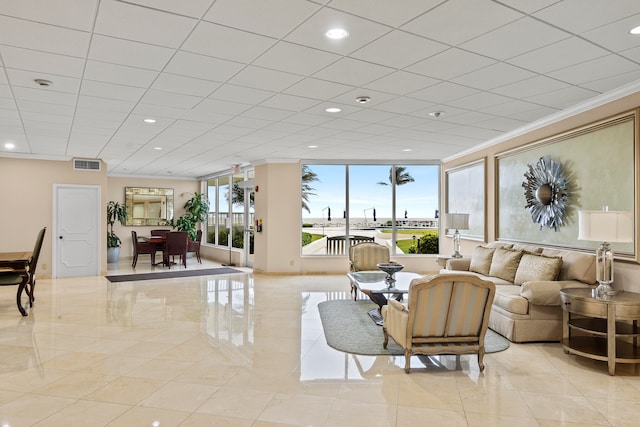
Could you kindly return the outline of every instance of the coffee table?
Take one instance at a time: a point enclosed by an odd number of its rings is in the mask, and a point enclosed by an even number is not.
[[[368,312],[369,315],[377,325],[382,325],[383,320],[380,312],[380,308],[388,303],[386,295],[393,295],[398,301],[402,300],[404,294],[408,293],[410,283],[413,279],[423,277],[420,274],[408,272],[398,272],[394,274],[395,282],[393,287],[389,287],[385,280],[388,275],[384,272],[376,270],[377,271],[366,271],[352,272],[347,275],[352,284],[380,307],[378,309],[374,309]]]

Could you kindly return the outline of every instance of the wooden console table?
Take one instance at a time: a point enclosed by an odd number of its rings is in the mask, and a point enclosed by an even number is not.
[[[577,355],[607,362],[609,374],[614,376],[616,363],[640,363],[640,350],[638,343],[640,332],[637,322],[640,318],[640,294],[626,291],[614,296],[609,296],[605,298],[595,298],[595,290],[582,288],[571,288],[561,290],[561,295],[563,311],[563,337],[562,344],[566,353],[572,353]]]

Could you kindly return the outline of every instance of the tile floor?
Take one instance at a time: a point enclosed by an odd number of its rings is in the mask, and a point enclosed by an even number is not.
[[[640,424],[640,368],[621,364],[615,377],[608,376],[605,364],[565,354],[558,343],[514,344],[506,351],[485,356],[485,373],[479,373],[475,357],[464,356],[458,368],[454,357],[433,358],[426,366],[415,358],[411,375],[403,373],[403,357],[365,357],[341,353],[326,346],[316,304],[329,298],[348,297],[348,281],[343,275],[299,276],[256,275],[246,269],[236,275],[110,283],[103,276],[37,281],[36,304],[28,317],[22,319],[15,306],[15,287],[0,287],[0,427],[45,426],[184,426],[365,426],[369,427],[398,426],[636,426]],[[131,273],[128,259],[109,271],[111,275]],[[188,268],[210,268],[218,265],[207,262]],[[137,271],[151,270],[141,258]]]

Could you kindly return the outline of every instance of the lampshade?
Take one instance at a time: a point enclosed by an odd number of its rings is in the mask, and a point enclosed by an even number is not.
[[[605,242],[631,242],[633,235],[633,219],[632,212],[625,211],[590,210],[586,211],[579,211],[578,225],[579,229],[578,239],[583,240]]]
[[[445,224],[447,229],[462,229],[464,230],[469,229],[469,214],[461,213],[445,213]]]

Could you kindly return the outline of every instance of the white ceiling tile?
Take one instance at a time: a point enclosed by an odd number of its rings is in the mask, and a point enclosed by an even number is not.
[[[559,41],[570,37],[570,34],[534,19],[527,17],[520,19],[482,35],[462,44],[461,47],[487,56],[493,58],[504,60]]]
[[[618,53],[622,56],[627,58],[635,62],[640,63],[640,46],[634,48],[625,50]]]
[[[616,0],[614,8],[610,2],[596,0],[563,0],[535,13],[534,16],[554,25],[565,28],[569,31],[578,34],[627,17],[636,14],[640,13],[640,3],[636,0]]]
[[[523,80],[535,76],[532,72],[501,62],[489,66],[472,72],[451,80],[455,83],[485,90],[491,89],[511,83]]]
[[[332,53],[326,52],[313,48],[302,46],[286,42],[280,42],[272,47],[253,63],[255,65],[277,70],[308,76],[327,66],[335,62],[341,58],[340,56]]]
[[[94,61],[89,60],[86,65],[84,77],[85,79],[109,83],[119,84],[144,88],[148,88],[159,73],[154,71]]]
[[[186,1],[164,0],[127,0],[128,3],[138,4],[152,8],[163,10],[182,15],[185,15],[197,18],[203,17],[203,15],[215,0],[192,0]]]
[[[204,99],[197,107],[193,108],[193,111],[203,111],[209,113],[216,113],[228,115],[235,115],[240,114],[247,110],[251,107],[242,103],[219,100],[209,99]]]
[[[297,111],[297,112],[306,110],[320,103],[320,101],[316,99],[308,98],[285,94],[277,94],[272,97],[262,102],[261,105],[274,108],[285,109],[292,111]]]
[[[464,0],[451,0],[442,4],[425,14],[400,27],[404,30],[430,38],[452,46],[456,46],[464,42],[522,17],[521,13],[488,0],[475,0],[471,2]]]
[[[418,1],[412,0],[395,0],[391,2],[387,0],[368,0],[365,8],[363,8],[361,0],[333,0],[329,3],[329,7],[334,8],[361,16],[369,19],[396,27],[431,9],[437,5],[443,2],[443,0],[422,0]]]
[[[270,98],[276,94],[274,92],[232,85],[227,84],[227,85],[222,86],[211,94],[209,98],[249,104],[255,104],[260,103]]]
[[[332,120],[330,117],[325,117],[320,115],[314,114],[302,113],[298,113],[283,120],[283,121],[287,123],[291,123],[304,125],[315,126],[320,125],[329,121]]]
[[[398,30],[394,30],[351,54],[354,57],[366,61],[398,69],[401,69],[445,50],[448,48],[447,46],[421,37]]]
[[[205,98],[194,96],[156,90],[148,90],[141,100],[142,103],[152,104],[187,109],[193,108]]]
[[[426,59],[407,68],[407,70],[420,74],[440,79],[451,79],[465,74],[485,67],[495,63],[496,61],[489,58],[456,48],[450,48],[450,49]]]
[[[487,92],[480,92],[472,95],[447,102],[449,104],[455,107],[472,110],[478,110],[482,111],[484,108],[511,101],[512,99],[499,95]]]
[[[562,89],[568,87],[569,85],[560,81],[543,76],[538,75],[518,82],[492,89],[492,92],[502,95],[514,98],[523,98],[537,94]]]
[[[411,93],[409,96],[434,103],[443,103],[460,98],[472,95],[480,91],[477,89],[448,82],[442,82],[427,88]]]
[[[395,95],[361,88],[357,88],[331,99],[331,102],[334,102],[348,105],[371,108],[378,104],[396,97]],[[355,99],[366,95],[370,100],[364,104],[360,103]]]
[[[220,87],[220,83],[207,80],[183,76],[167,73],[161,73],[151,86],[151,88],[168,92],[173,92],[202,97],[206,97]]]
[[[405,95],[437,84],[441,81],[439,80],[412,73],[403,71],[396,71],[381,78],[367,84],[363,87],[383,92],[391,93],[397,95]]]
[[[89,108],[97,110],[113,111],[118,112],[127,112],[131,111],[135,104],[135,102],[109,99],[90,96],[80,95],[77,104],[78,108]]]
[[[493,136],[497,136],[501,133],[516,129],[516,128],[524,126],[526,122],[521,120],[517,120],[512,118],[502,117],[495,117],[489,120],[481,122],[474,124],[478,127],[483,128],[490,130],[495,131]]]
[[[137,6],[129,3],[111,0],[101,2],[100,11],[95,24],[95,32],[104,35],[162,46],[175,48],[179,47],[196,25],[198,21],[194,19],[144,7]]]
[[[285,90],[285,93],[310,98],[321,99],[334,98],[353,89],[353,87],[338,83],[312,78],[305,78],[305,79],[297,83]]]
[[[273,108],[269,108],[258,106],[256,106],[242,113],[242,117],[260,119],[274,121],[284,120],[283,119],[295,113],[285,110],[280,110]]]
[[[626,85],[630,83],[635,83],[640,80],[640,70],[636,70],[631,72],[609,77],[599,79],[581,84],[582,87],[601,93],[603,93]]]
[[[130,101],[139,101],[145,92],[146,89],[108,83],[92,81],[87,80],[82,83],[81,94],[90,96],[121,100]]]
[[[71,106],[75,105],[77,94],[58,92],[41,88],[35,88],[19,87],[17,86],[13,88],[14,97],[18,101],[30,101],[56,105],[57,104]]]
[[[304,78],[301,76],[289,73],[252,66],[248,66],[231,78],[227,83],[243,86],[261,89],[270,91],[279,92],[289,87]]]
[[[64,55],[79,57],[83,57],[86,53],[89,43],[91,35],[90,33],[22,20],[0,15],[0,39],[3,45],[26,48]]]
[[[48,0],[44,2],[37,0],[23,0],[17,1],[5,0],[0,3],[0,14],[37,22],[84,31],[91,31],[93,25],[93,21],[99,4],[98,0]]]
[[[540,109],[539,105],[517,99],[504,103],[489,107],[484,108],[483,111],[489,114],[500,116],[504,116],[508,117],[525,112]]]
[[[370,82],[392,73],[394,69],[377,65],[362,61],[357,60],[350,58],[343,58],[333,64],[314,74],[315,78],[328,80],[354,86],[363,86]]]
[[[245,63],[250,63],[276,42],[275,39],[203,21],[199,23],[181,47],[181,49],[187,51],[223,59]]]
[[[637,47],[639,42],[639,36],[630,33],[631,29],[637,27],[640,23],[640,13],[633,15],[612,23],[587,32],[581,35],[586,39],[615,52],[631,48]]]
[[[307,46],[313,47],[327,51],[342,54],[347,54],[358,49],[388,32],[391,28],[348,14],[335,10],[324,8],[316,13],[286,36],[284,40]],[[333,40],[326,37],[325,33],[332,28],[343,28],[349,32],[349,36],[340,40]]]
[[[550,107],[562,109],[583,101],[597,94],[596,92],[573,86],[567,88],[526,98],[527,101]]]
[[[239,116],[237,116],[227,122],[229,125],[243,128],[254,129],[260,129],[265,127],[273,123],[273,121],[263,120],[254,118],[250,118]]]
[[[537,0],[533,2],[530,0],[501,0],[501,4],[502,3],[511,7],[525,14],[529,14],[544,8],[561,0]]]
[[[219,82],[225,82],[241,70],[244,66],[239,63],[186,52],[179,51],[172,59],[166,67],[165,71],[174,74],[197,78]]]
[[[638,70],[638,65],[633,62],[615,55],[608,55],[608,56],[595,59],[582,64],[568,67],[548,73],[551,77],[574,84],[579,84],[610,77]]]
[[[0,54],[5,67],[44,73],[51,75],[57,75],[78,78],[82,78],[85,60],[69,56],[53,54],[26,49],[9,47],[10,46],[0,46]]]
[[[75,106],[72,104],[64,105],[62,104],[48,103],[37,101],[18,100],[17,102],[19,107],[21,111],[28,112],[35,112],[42,113],[51,114],[55,116],[61,115],[70,117],[74,117]]]
[[[88,57],[90,59],[98,61],[153,70],[162,70],[174,54],[175,50],[170,48],[111,37],[96,34],[92,39]]]
[[[535,50],[514,58],[509,59],[509,63],[540,73],[545,73],[581,63],[604,56],[609,55],[608,51],[577,37],[572,37],[551,45]]]
[[[543,118],[543,117],[551,115],[558,112],[560,108],[544,107],[540,107],[533,110],[519,112],[511,115],[510,116],[516,119],[525,121],[529,123]]]
[[[205,20],[256,33],[270,36],[280,39],[318,10],[319,6],[304,0],[272,0],[268,1],[242,0],[217,0],[205,16]]]
[[[81,80],[77,78],[59,76],[47,74],[39,72],[7,68],[6,71],[10,83],[15,87],[22,87],[51,92],[62,92],[75,94],[78,93]],[[35,82],[35,79],[44,79],[53,82],[50,86],[44,87]]]
[[[394,113],[403,114],[409,114],[415,111],[427,108],[433,104],[416,99],[405,97],[398,97],[393,99],[377,105],[375,109]]]

